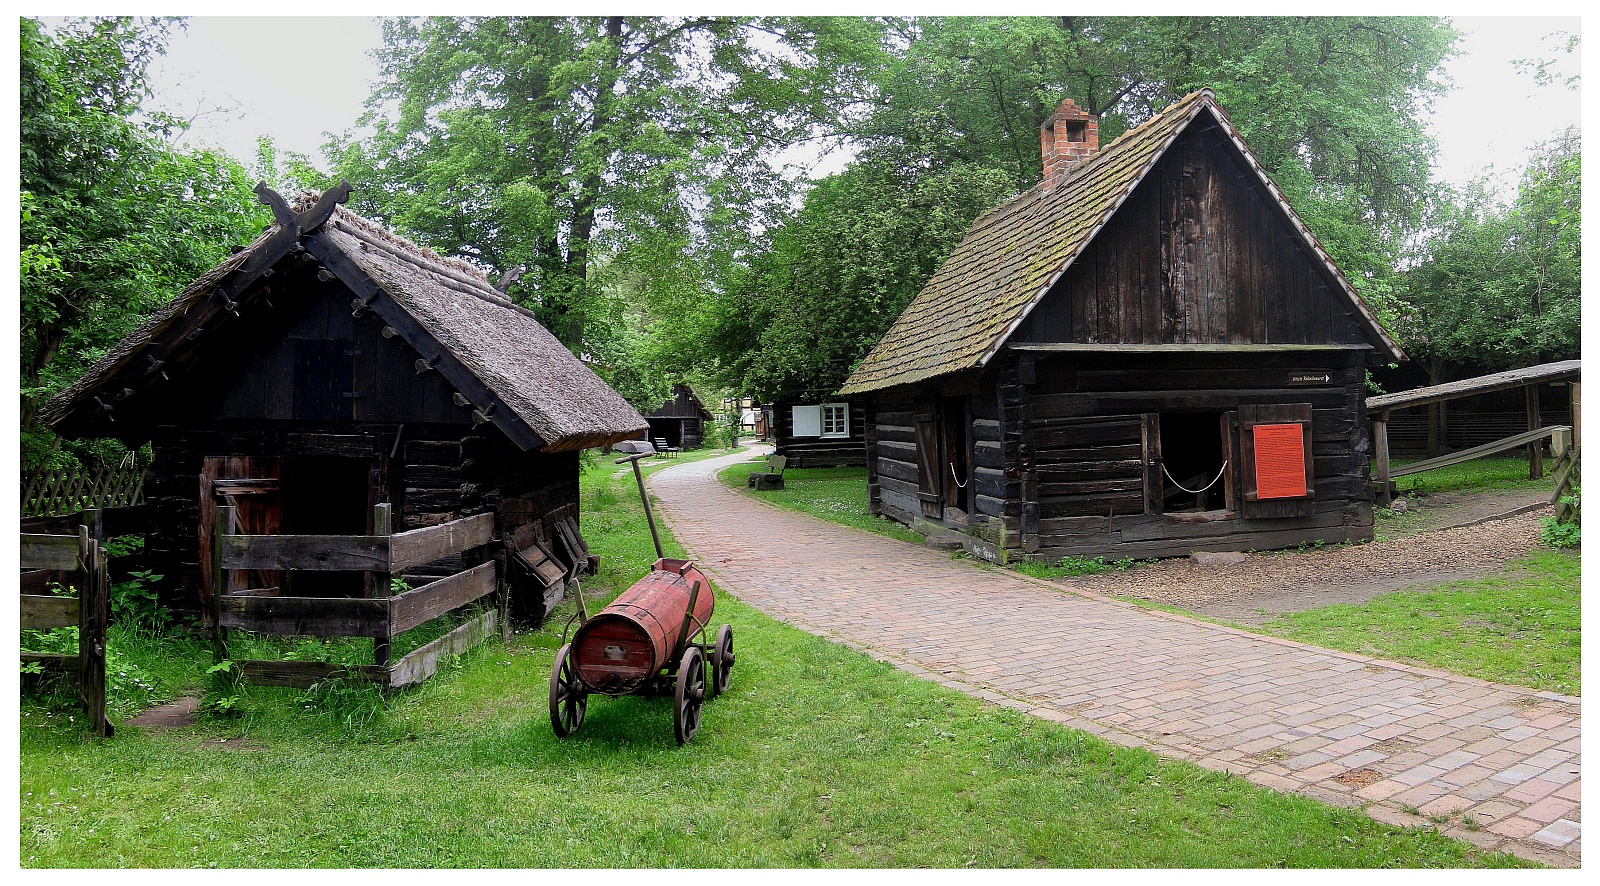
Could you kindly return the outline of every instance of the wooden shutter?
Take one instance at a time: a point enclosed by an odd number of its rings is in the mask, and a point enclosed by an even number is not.
[[[807,406],[791,406],[792,426],[791,433],[793,437],[820,437],[822,430],[821,405],[811,405]]]
[[[1308,403],[1245,405],[1239,408],[1239,431],[1240,477],[1242,488],[1241,514],[1247,518],[1268,518],[1310,516],[1314,513],[1314,466],[1312,450],[1312,406]]]
[[[916,449],[918,472],[918,495],[923,515],[936,518],[942,517],[943,506],[939,426],[936,403],[932,401],[919,401],[917,410],[914,415]]]

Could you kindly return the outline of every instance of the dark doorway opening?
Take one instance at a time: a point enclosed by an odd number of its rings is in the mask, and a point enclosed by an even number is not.
[[[670,447],[683,447],[682,419],[675,417],[668,418],[648,417],[647,421],[649,425],[652,440],[661,439]]]
[[[285,459],[282,492],[282,533],[296,535],[332,535],[355,536],[368,534],[371,530],[369,476],[370,460],[358,458],[300,456]],[[361,596],[365,589],[365,573],[297,571],[289,575],[288,582],[295,596]]]
[[[970,424],[967,414],[967,401],[965,397],[945,397],[940,400],[940,425],[942,437],[942,481],[944,493],[944,507],[970,512],[969,458],[967,430]]]
[[[1224,412],[1201,412],[1196,413],[1163,413],[1160,417],[1160,441],[1163,472],[1162,512],[1202,511],[1225,508],[1227,477],[1222,426]]]

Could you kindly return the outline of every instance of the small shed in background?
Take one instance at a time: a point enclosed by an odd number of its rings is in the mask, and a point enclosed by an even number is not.
[[[672,389],[672,398],[644,416],[649,424],[649,438],[664,440],[668,446],[680,448],[685,450],[698,448],[702,445],[705,435],[705,423],[715,418],[687,383],[676,383]]]

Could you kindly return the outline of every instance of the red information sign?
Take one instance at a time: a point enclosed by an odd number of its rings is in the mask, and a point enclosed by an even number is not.
[[[1257,499],[1304,497],[1307,493],[1303,432],[1301,424],[1267,424],[1254,426],[1254,450]]]

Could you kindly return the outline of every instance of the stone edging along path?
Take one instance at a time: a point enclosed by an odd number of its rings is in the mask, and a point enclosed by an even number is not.
[[[1411,827],[1447,815],[1437,829],[1451,836],[1557,866],[1577,866],[1581,860],[1580,699],[1271,638],[1038,580],[787,510],[725,488],[714,474],[750,452],[660,470],[647,480],[676,538],[720,586],[775,617],[971,695],[1103,737],[1341,806],[1363,806],[1377,820]]]

